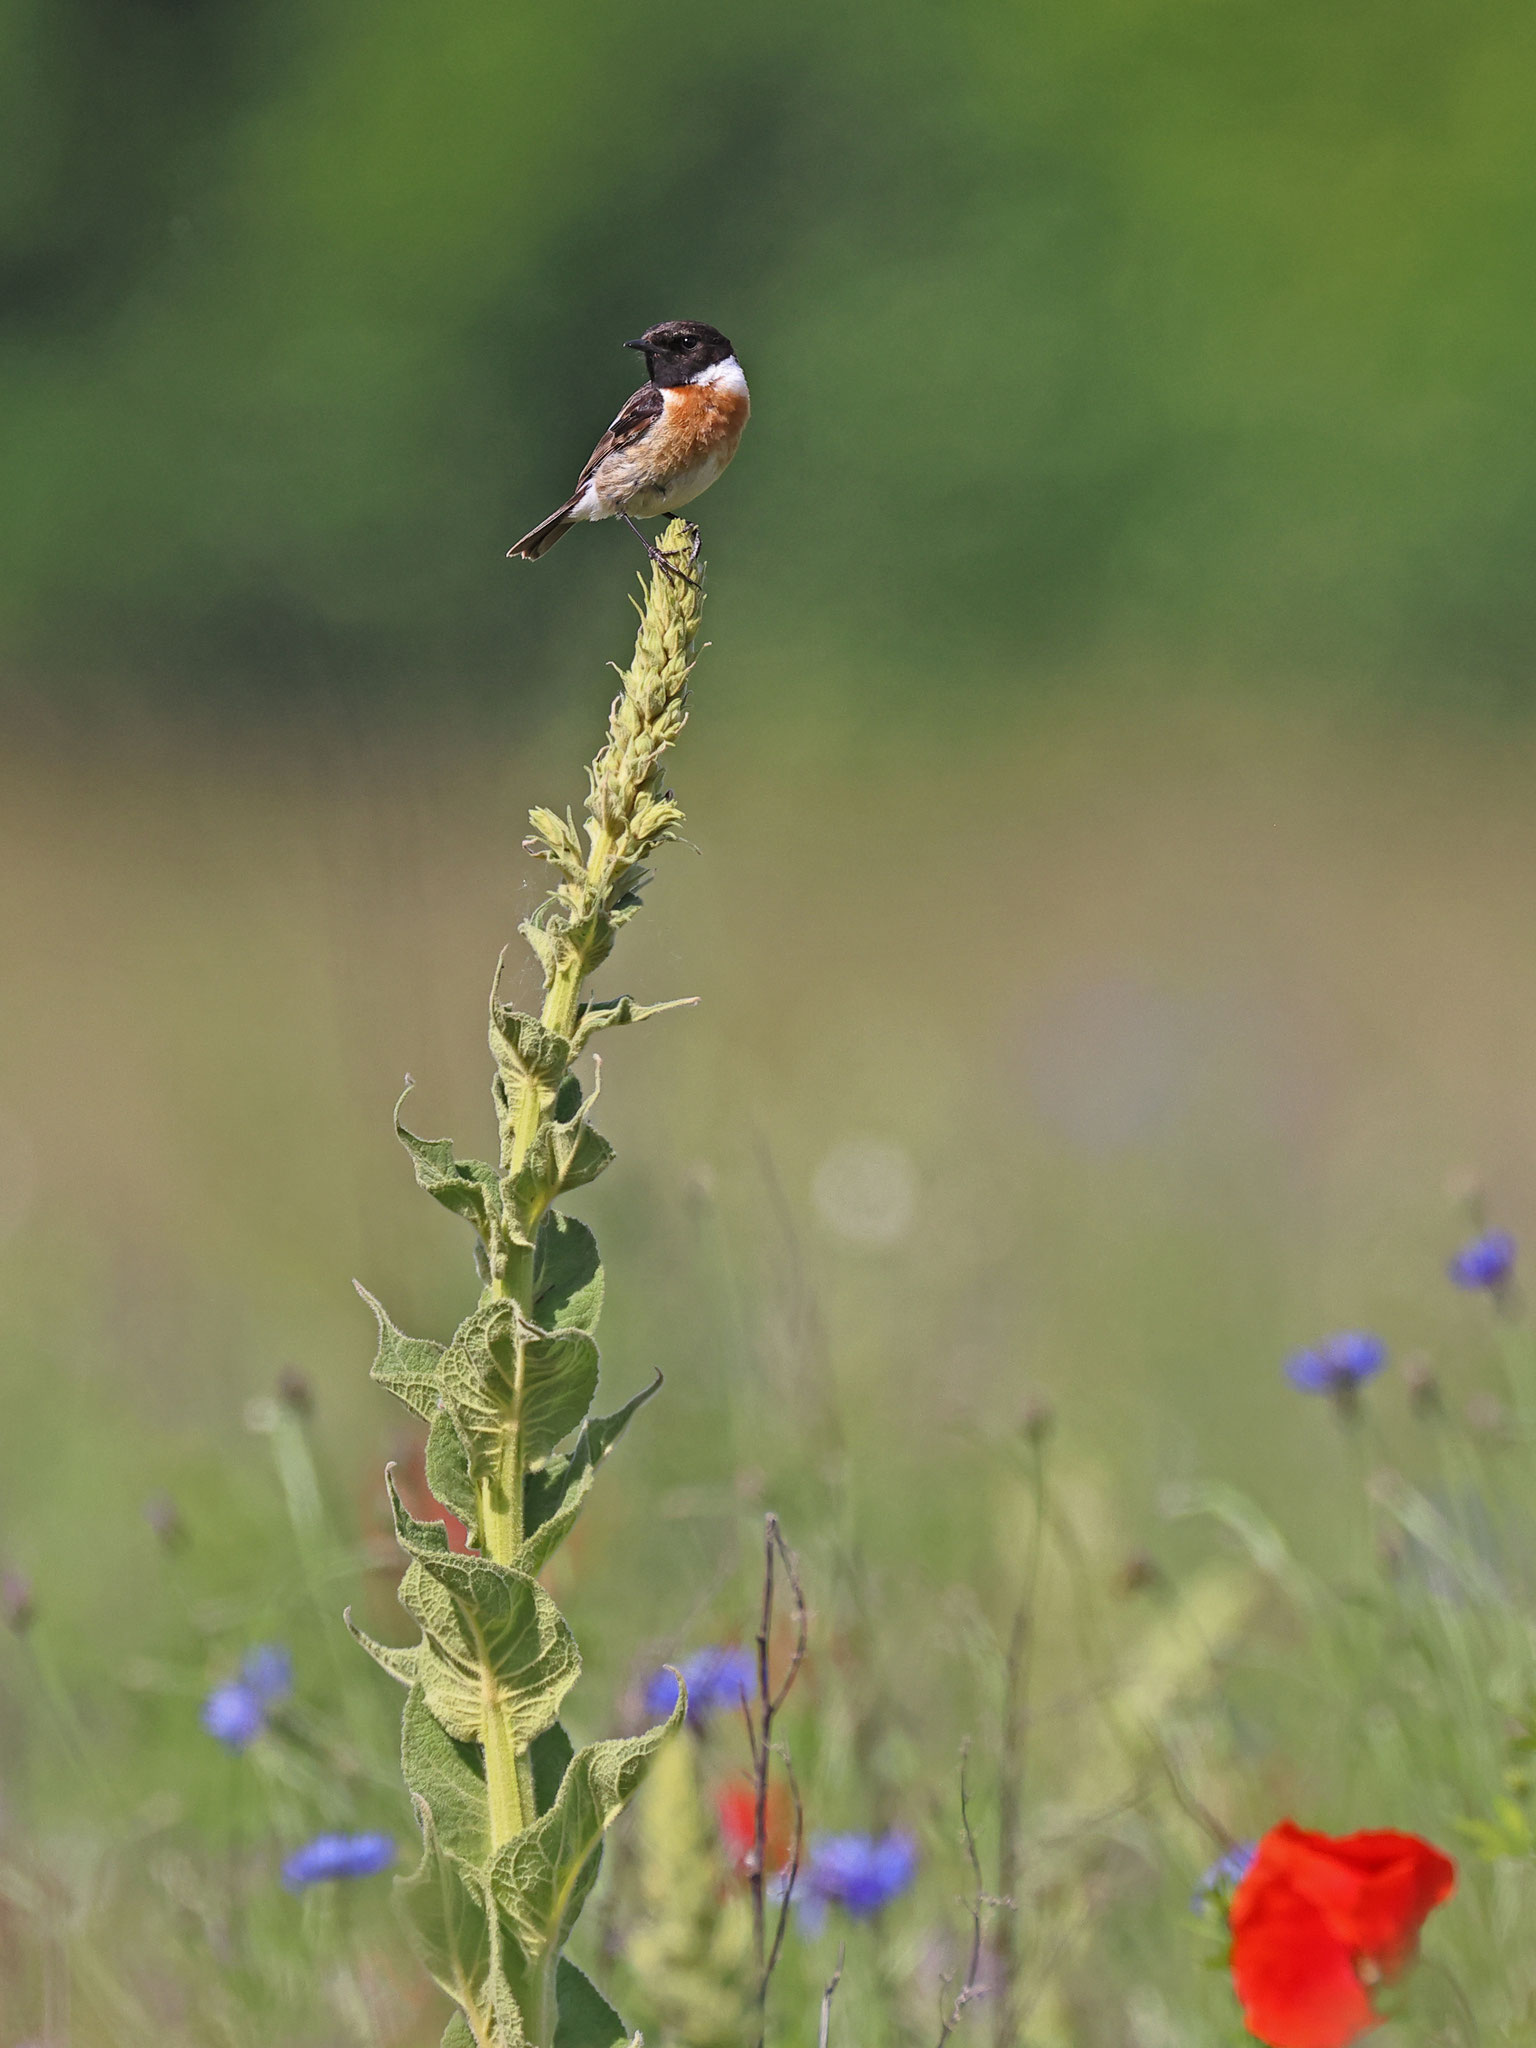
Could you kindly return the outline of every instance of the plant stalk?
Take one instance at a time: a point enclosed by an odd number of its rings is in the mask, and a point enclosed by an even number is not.
[[[606,1167],[612,1149],[585,1125],[596,1088],[585,1098],[570,1076],[585,987],[638,907],[649,854],[676,835],[684,814],[660,782],[666,757],[686,725],[689,674],[702,605],[702,575],[680,582],[657,571],[647,591],[632,662],[611,705],[605,742],[590,765],[584,841],[572,815],[534,807],[526,849],[558,870],[558,885],[523,928],[543,971],[544,997],[536,1017],[492,1001],[499,1144],[497,1162],[455,1160],[451,1143],[401,1131],[422,1187],[473,1225],[485,1292],[448,1347],[402,1336],[382,1313],[375,1376],[430,1426],[450,1422],[438,1495],[473,1517],[478,1558],[468,1564],[397,1504],[397,1532],[419,1571],[403,1601],[424,1629],[409,1653],[359,1638],[385,1668],[412,1687],[402,1758],[406,1781],[423,1811],[424,1860],[401,1884],[401,1899],[433,1976],[454,2001],[477,2048],[550,2048],[559,2021],[557,1987],[567,1929],[539,1872],[503,1852],[553,1816],[535,1800],[530,1730],[552,1727],[580,1664],[570,1630],[534,1579],[527,1537],[555,1517],[571,1486],[590,1475],[554,1458],[552,1418],[576,1419],[564,1402],[590,1404],[603,1273],[591,1232],[575,1218],[552,1219],[551,1208]],[[556,1905],[575,1896],[606,1831],[661,1744],[679,1729],[682,1704],[666,1725],[576,1754],[565,1781],[599,1806],[599,1838],[551,1826],[541,1836]],[[466,1719],[483,1753],[484,1786],[459,1783],[460,1811],[434,1825],[433,1801],[458,1769]],[[804,1649],[804,1609],[783,1539],[778,1551],[795,1593],[801,1638],[789,1676],[765,1704],[764,1745]],[[633,1023],[663,1007],[622,1000],[591,1015],[587,1031]],[[606,1451],[643,1396],[603,1419],[593,1462]],[[663,541],[698,561],[698,533],[675,521]],[[523,1965],[502,1959],[498,1930],[524,1928]],[[525,1497],[532,1463],[550,1463],[536,1507]],[[542,1559],[569,1527],[569,1516],[538,1543]],[[463,1693],[467,1673],[478,1672],[473,1708]]]
[[[487,1714],[484,1750],[491,1839],[493,1851],[523,1832],[532,1819],[531,1772],[525,1770],[527,1758],[519,1755],[515,1734],[506,1711],[497,1702]]]

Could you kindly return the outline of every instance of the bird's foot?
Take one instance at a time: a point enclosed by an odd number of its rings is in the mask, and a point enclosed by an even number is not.
[[[692,529],[692,541],[687,549],[674,552],[660,549],[644,534],[627,514],[622,514],[625,522],[640,541],[650,559],[668,578],[695,588],[701,588],[699,580],[677,565],[685,559],[690,567],[697,561],[701,543],[698,529]]]

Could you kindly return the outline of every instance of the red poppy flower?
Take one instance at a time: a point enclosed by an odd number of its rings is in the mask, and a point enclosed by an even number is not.
[[[755,1843],[755,1787],[745,1780],[737,1780],[721,1788],[716,1795],[716,1809],[723,1841],[737,1871],[745,1875]],[[788,1804],[780,1785],[770,1786],[766,1817],[765,1861],[770,1872],[778,1872],[788,1860],[791,1832]]]
[[[1420,1928],[1430,1911],[1451,1895],[1455,1884],[1455,1865],[1431,1845],[1411,1835],[1379,1830],[1336,1837],[1305,1831],[1286,1819],[1262,1838],[1253,1864],[1232,1897],[1232,1975],[1249,2030],[1269,2048],[1345,2048],[1378,2023],[1368,1988],[1398,1975],[1415,1953]]]

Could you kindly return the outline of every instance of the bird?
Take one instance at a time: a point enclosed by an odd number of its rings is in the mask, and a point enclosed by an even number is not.
[[[592,452],[569,499],[507,551],[510,558],[539,559],[576,524],[620,517],[641,541],[651,559],[673,576],[682,575],[674,558],[665,555],[635,526],[635,519],[674,513],[709,487],[734,457],[751,408],[747,381],[729,340],[718,329],[697,320],[670,320],[652,326],[622,346],[644,353],[648,380],[631,395]]]

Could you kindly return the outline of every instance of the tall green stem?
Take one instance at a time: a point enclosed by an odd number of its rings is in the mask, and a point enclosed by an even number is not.
[[[688,678],[700,615],[702,579],[652,576],[630,664],[610,708],[605,742],[590,765],[584,841],[573,816],[535,807],[526,848],[559,872],[554,891],[522,928],[543,970],[543,1001],[537,1018],[492,999],[499,1138],[496,1162],[455,1160],[451,1144],[401,1131],[421,1185],[475,1228],[488,1273],[485,1293],[447,1346],[403,1336],[380,1310],[375,1376],[429,1425],[428,1469],[437,1498],[476,1523],[476,1555],[457,1556],[440,1525],[418,1522],[394,1494],[397,1535],[412,1560],[400,1597],[423,1631],[419,1644],[404,1650],[359,1640],[410,1691],[402,1761],[423,1820],[423,1863],[402,1881],[402,1901],[430,1970],[463,2012],[447,2038],[485,2048],[552,2048],[568,1915],[552,1905],[578,1896],[601,1845],[569,1820],[595,1804],[601,1834],[627,1800],[662,1741],[681,1727],[682,1704],[666,1726],[576,1753],[543,1814],[534,1793],[532,1739],[557,1728],[560,1703],[580,1668],[574,1638],[536,1573],[569,1528],[592,1471],[644,1397],[595,1422],[588,1414],[598,1375],[594,1327],[604,1284],[592,1232],[554,1205],[605,1169],[613,1152],[592,1128],[570,1065],[592,1031],[631,1024],[672,1005],[596,1004],[582,1023],[583,990],[638,907],[648,856],[676,834],[684,816],[660,778],[687,719]],[[662,545],[697,562],[697,533],[676,521]],[[483,1789],[464,1776],[464,1745],[473,1738],[483,1754]],[[505,1852],[541,1829],[538,1853],[525,1859]],[[567,1459],[557,1453],[573,1429],[582,1432]],[[525,1498],[533,1465],[540,1487]]]
[[[525,1772],[509,1717],[499,1706],[493,1706],[486,1716],[486,1737],[484,1747],[487,1792],[490,1812],[490,1832],[493,1849],[517,1837],[532,1820],[531,1774]],[[524,1776],[530,1780],[525,1789]]]

